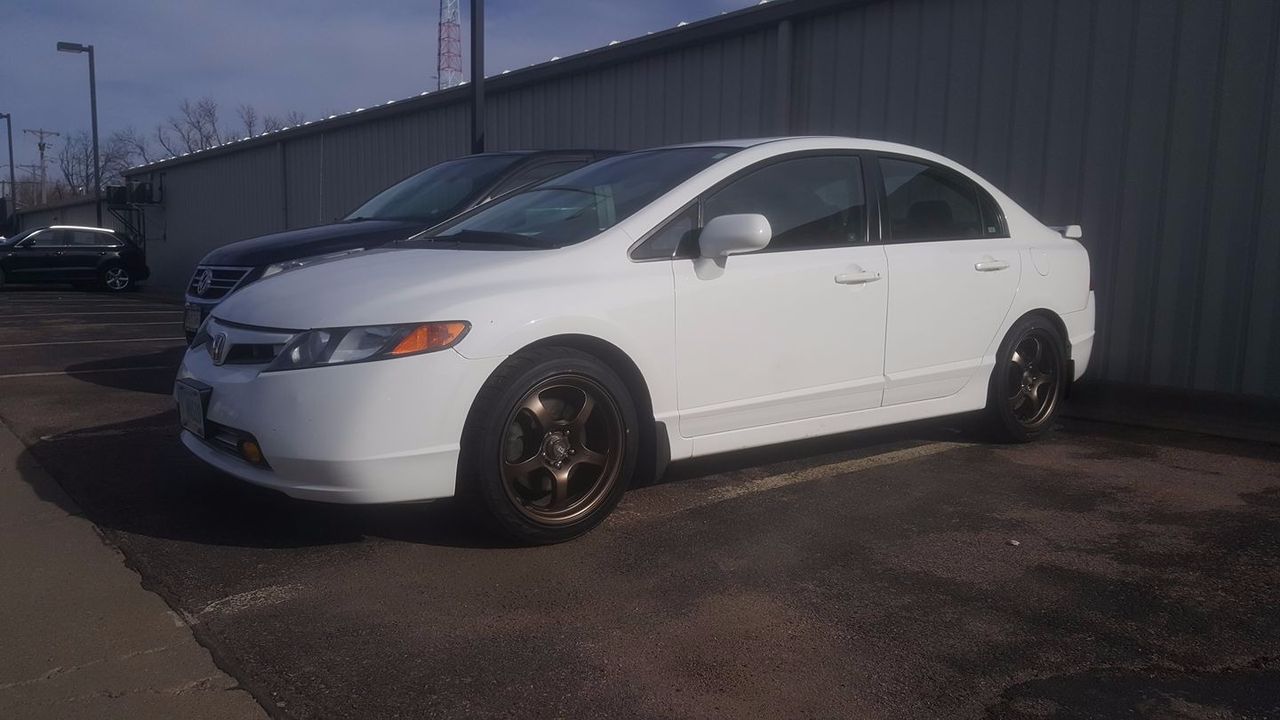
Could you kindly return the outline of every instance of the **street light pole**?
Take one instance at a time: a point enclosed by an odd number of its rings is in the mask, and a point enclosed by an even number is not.
[[[101,186],[101,171],[99,149],[98,120],[96,101],[96,79],[94,45],[83,45],[66,42],[57,42],[57,50],[62,52],[81,53],[88,53],[91,108],[92,145],[94,167],[94,196],[97,225],[102,227]]]
[[[472,153],[481,153],[485,151],[484,37],[484,0],[471,0],[471,54],[472,114]]]
[[[9,217],[13,217],[16,213],[16,200],[17,190],[15,172],[12,140],[11,117],[9,113],[0,113],[0,117],[6,121],[6,129],[9,161],[9,207],[7,208]]]

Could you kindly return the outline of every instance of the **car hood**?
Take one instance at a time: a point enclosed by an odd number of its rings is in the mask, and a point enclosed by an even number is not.
[[[426,227],[423,223],[412,221],[388,220],[360,220],[291,230],[257,237],[232,243],[213,250],[201,261],[202,265],[238,267],[257,267],[270,264],[348,250],[380,246],[389,242],[406,238]]]
[[[474,320],[451,314],[470,301],[501,294],[517,283],[522,287],[562,282],[563,268],[558,261],[563,250],[462,250],[429,247],[387,248],[329,260],[286,271],[250,285],[226,298],[213,312],[215,318],[258,327],[299,330],[316,328],[421,322],[435,320]]]

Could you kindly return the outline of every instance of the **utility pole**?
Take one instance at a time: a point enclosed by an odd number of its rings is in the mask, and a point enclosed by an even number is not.
[[[23,132],[37,136],[37,145],[39,153],[39,161],[40,171],[39,176],[40,186],[40,205],[47,205],[47,178],[46,159],[45,155],[48,148],[48,143],[44,142],[46,137],[58,137],[61,133],[40,129],[24,129]]]
[[[8,210],[10,217],[16,216],[17,202],[16,198],[17,192],[15,174],[11,125],[11,116],[7,113],[0,113],[0,117],[6,121],[6,131],[8,148],[9,180],[9,205]]]

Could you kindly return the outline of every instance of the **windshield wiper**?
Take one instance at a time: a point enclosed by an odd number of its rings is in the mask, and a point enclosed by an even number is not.
[[[418,241],[423,242],[446,244],[452,243],[461,246],[470,244],[505,245],[524,248],[541,249],[549,249],[555,246],[532,237],[511,233],[488,232],[471,230],[464,230],[452,235],[441,235],[419,238]]]

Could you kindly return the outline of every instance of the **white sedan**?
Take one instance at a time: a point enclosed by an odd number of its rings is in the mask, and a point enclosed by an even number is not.
[[[1069,383],[1084,373],[1094,338],[1094,296],[1079,227],[1048,229],[988,182],[944,157],[903,145],[846,138],[788,138],[708,143],[641,151],[609,158],[470,213],[392,247],[288,271],[248,287],[218,306],[185,356],[175,388],[186,447],[204,461],[240,478],[299,498],[342,503],[405,502],[466,494],[487,511],[497,528],[525,542],[554,542],[580,535],[606,518],[634,476],[680,459],[986,408],[994,429],[1006,440],[1029,441],[1050,426]]]

